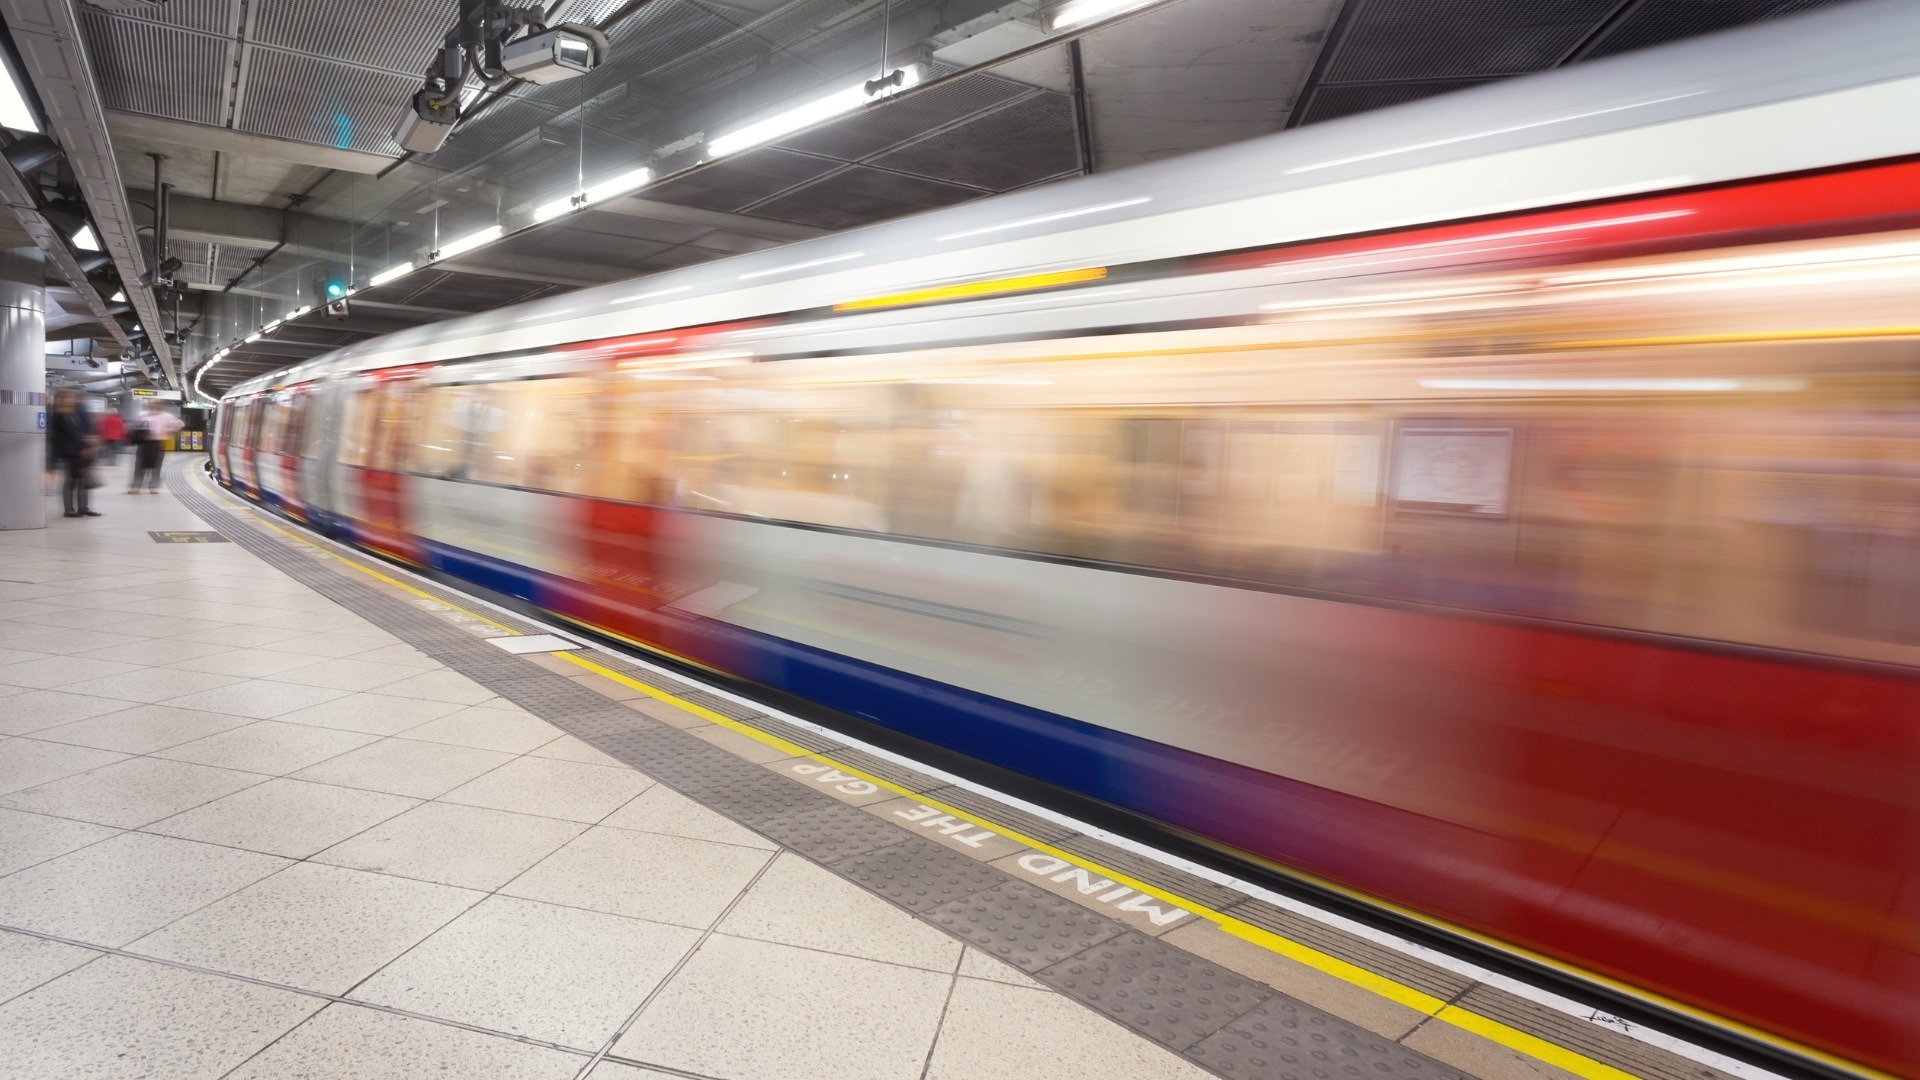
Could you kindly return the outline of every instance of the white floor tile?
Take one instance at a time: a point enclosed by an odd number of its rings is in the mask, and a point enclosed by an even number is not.
[[[154,666],[172,666],[230,650],[229,646],[175,639],[148,639],[131,644],[80,653],[80,657],[95,657],[127,663]]]
[[[152,705],[127,704],[119,711],[34,732],[36,739],[135,754],[146,754],[251,723],[247,718],[221,713],[210,713]]]
[[[380,647],[368,652],[357,654],[352,658],[382,663],[398,664],[419,669],[434,669],[442,666],[439,662],[409,645],[403,644],[394,644]]]
[[[0,924],[17,926],[103,946],[118,946],[287,866],[287,860],[251,852],[138,833],[126,833],[0,878]]]
[[[464,887],[491,891],[506,883],[578,835],[584,827],[578,823],[456,804],[428,802],[371,828],[313,857],[316,861]]]
[[[280,716],[283,721],[384,735],[396,735],[432,720],[464,708],[459,704],[388,696],[372,693],[361,693],[343,697]]]
[[[92,631],[19,627],[0,627],[0,648],[28,650],[46,654],[68,655],[135,643],[145,640],[145,636],[126,632]]]
[[[196,659],[179,662],[176,666],[184,669],[251,679],[267,677],[320,662],[322,658],[273,651],[263,648],[246,648],[236,649],[221,647],[223,651]]]
[[[975,1080],[987,1076],[1000,1080],[1059,1080],[1063,1062],[1071,1062],[1075,1075],[1123,1077],[1140,1080],[1211,1080],[1213,1074],[1144,1038],[1132,1036],[1088,1008],[1052,992],[1022,988],[995,981],[965,978],[957,980],[926,1075],[928,1080]]]
[[[771,941],[948,973],[955,971],[964,946],[924,921],[791,852],[783,852],[721,922],[718,930],[731,935]]]
[[[9,1048],[0,1058],[0,1078],[7,1080],[45,1080],[56,1077],[86,1077],[95,1080],[212,1080],[226,1073],[318,1009],[323,1003],[312,998],[228,979],[130,959],[105,957],[0,1007],[0,1042]]]
[[[496,895],[471,909],[353,991],[354,998],[588,1050],[598,1050],[699,938],[699,931]]]
[[[0,808],[0,877],[116,835],[119,829],[87,822]]]
[[[473,705],[494,698],[494,693],[465,676],[445,669],[417,673],[407,679],[385,685],[379,689],[383,694]]]
[[[516,896],[693,927],[709,927],[749,883],[769,857],[766,852],[736,846],[662,835],[598,827],[591,829],[500,890]]]
[[[138,666],[114,661],[68,655],[50,655],[43,658],[0,666],[0,683],[39,689],[52,689],[126,672],[144,670]]]
[[[285,671],[272,677],[278,681],[359,692],[371,690],[419,674],[421,669],[413,666],[381,663],[354,658],[324,660]]]
[[[19,995],[101,956],[98,952],[23,934],[0,931],[0,1002]]]
[[[289,639],[307,636],[307,631],[284,628],[270,628],[240,625],[228,625],[181,635],[186,640],[224,645],[232,647],[260,647]]]
[[[461,1080],[571,1080],[590,1059],[432,1022],[402,1017],[368,1008],[336,1003],[234,1072],[225,1080],[419,1080],[425,1077],[443,1077]]]
[[[257,680],[246,680],[168,700],[163,703],[177,707],[232,713],[257,719],[269,719],[346,695],[344,691]]]
[[[5,753],[0,755],[0,793],[11,793],[77,774],[125,759],[124,754],[19,737],[7,743]],[[2,705],[9,699],[0,699]]]
[[[65,688],[68,692],[147,703],[165,701],[231,684],[236,681],[233,677],[172,668],[139,667],[121,674],[69,684]]]
[[[418,804],[417,800],[376,792],[277,778],[146,826],[144,831],[303,860]]]
[[[169,759],[277,775],[283,775],[340,755],[377,740],[378,736],[269,720],[252,723],[161,751],[157,755]]]
[[[297,637],[276,641],[260,647],[318,658],[336,658],[349,657],[391,644],[393,640],[375,637],[369,634],[315,633],[309,627]],[[303,616],[289,616],[288,619],[299,619]],[[261,630],[272,629],[268,626],[260,626]]]
[[[764,837],[664,786],[655,784],[600,822],[606,826],[712,841],[773,851],[778,846]]]
[[[653,780],[625,766],[610,767],[535,757],[520,757],[442,796],[443,801],[591,823],[599,821],[652,785]]]
[[[925,1061],[952,981],[949,975],[714,934],[643,1012],[614,1049],[621,1057],[737,1080],[916,1080]]]
[[[298,772],[297,778],[380,791],[426,799],[434,798],[512,759],[512,754],[391,737]]]
[[[129,708],[128,702],[95,698],[56,691],[23,690],[0,700],[0,735],[23,735],[74,721]]]
[[[129,951],[330,994],[343,993],[481,899],[481,893],[439,885],[307,862],[297,864],[131,943]]]
[[[562,734],[559,728],[521,710],[483,707],[469,707],[407,731],[407,738],[482,748],[521,755],[550,741]]]
[[[147,757],[136,757],[0,797],[0,806],[54,815],[123,828],[137,828],[264,781],[263,775]]]

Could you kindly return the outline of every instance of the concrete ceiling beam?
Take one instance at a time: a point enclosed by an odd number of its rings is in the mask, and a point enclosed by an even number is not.
[[[145,254],[127,202],[95,76],[78,21],[77,5],[66,0],[0,0],[0,12],[47,115],[51,137],[59,143],[78,181],[100,239],[119,272],[124,289],[143,326],[149,329],[148,341],[169,381],[179,387],[183,381],[161,329],[165,324],[153,292],[139,281],[146,268]],[[72,283],[81,288],[84,278]]]
[[[117,111],[107,111],[106,116],[108,129],[112,135],[230,154],[263,158],[365,175],[375,175],[391,166],[395,159],[380,155],[252,134],[226,129]]]

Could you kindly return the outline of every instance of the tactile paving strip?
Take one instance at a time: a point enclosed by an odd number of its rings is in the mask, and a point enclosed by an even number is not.
[[[1324,924],[1257,899],[1247,899],[1222,909],[1245,922],[1308,945],[1371,971],[1378,972],[1444,1001],[1451,1001],[1474,983],[1470,978],[1352,935],[1342,934]]]
[[[757,827],[764,835],[817,860],[828,862],[898,844],[912,837],[889,823],[836,801],[820,807],[760,822]]]
[[[913,912],[920,913],[983,891],[1006,881],[1005,873],[967,855],[916,837],[908,837],[904,842],[838,860],[833,868],[874,892]]]
[[[1138,933],[1128,933],[1039,971],[1035,977],[1079,999],[1173,1049],[1183,1051],[1232,1022],[1275,994],[1272,989]]]
[[[1186,1055],[1228,1077],[1267,1080],[1361,1080],[1367,1078],[1403,1077],[1424,1080],[1462,1080],[1465,1074],[1445,1067],[1405,1047],[1363,1031],[1291,999],[1275,996],[1191,1048]]]
[[[269,535],[243,511],[228,513],[200,495],[176,469],[169,485],[182,502],[213,525],[229,519],[245,524],[229,534],[252,553],[452,668],[693,799],[748,825],[1030,974],[1041,972],[1065,993],[1174,1048],[1193,1042],[1183,1057],[1227,1077],[1297,1077],[1301,1080],[1359,1080],[1364,1073],[1450,1080],[1457,1075],[1416,1053],[1276,994],[1228,1025],[1230,1006],[1212,995],[1248,993],[1253,985],[1179,949],[1145,938],[1086,908],[1012,878],[997,868],[904,832],[886,822],[756,766],[565,678],[489,647],[483,638],[422,608],[433,606],[342,573],[328,554]],[[1073,837],[1064,828],[859,751],[842,748],[832,756],[918,792],[939,788],[941,800],[1051,841]],[[603,665],[757,726],[771,718],[649,669],[608,657]],[[543,630],[509,614],[488,616],[525,634]],[[456,591],[421,585],[456,606],[465,600]],[[1167,1001],[1178,1002],[1182,1020],[1162,1020]],[[1127,1010],[1154,1013],[1144,1025]]]
[[[1010,881],[993,888],[941,906],[926,913],[927,918],[984,951],[1031,974],[1123,933],[1124,928],[1119,924],[1022,882]]]

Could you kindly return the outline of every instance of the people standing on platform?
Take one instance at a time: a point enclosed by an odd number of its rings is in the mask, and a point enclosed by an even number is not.
[[[98,431],[102,451],[106,464],[111,465],[117,461],[117,454],[121,443],[125,438],[125,426],[115,406],[109,404],[99,420]]]
[[[80,405],[77,394],[71,390],[59,390],[55,396],[52,411],[48,418],[49,455],[65,469],[62,490],[63,506],[66,518],[101,516],[90,509],[88,492],[91,485],[91,464],[97,452],[97,441],[90,416]]]
[[[134,470],[128,493],[137,493],[144,477],[148,492],[157,495],[166,446],[166,440],[183,427],[183,422],[165,410],[163,405],[158,399],[149,401],[145,412],[136,418],[129,432],[130,439],[135,451]]]

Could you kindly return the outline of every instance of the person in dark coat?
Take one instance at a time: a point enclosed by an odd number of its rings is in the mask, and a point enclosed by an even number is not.
[[[70,390],[56,392],[52,411],[48,418],[48,436],[51,456],[65,468],[62,496],[66,518],[101,516],[88,508],[89,470],[97,445],[90,416],[80,405],[77,394]]]

